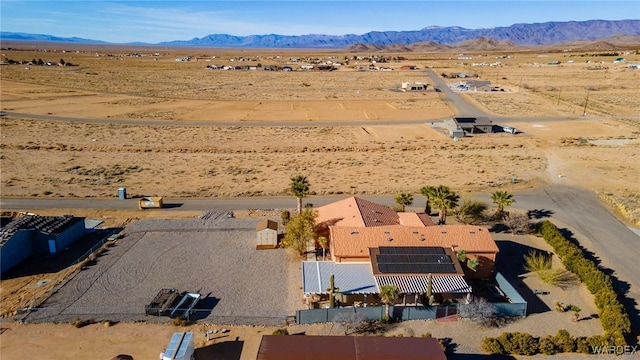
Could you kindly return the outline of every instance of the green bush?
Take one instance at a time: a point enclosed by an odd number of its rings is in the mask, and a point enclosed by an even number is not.
[[[545,220],[538,225],[539,232],[552,247],[561,259],[566,268],[576,274],[578,277],[595,297],[595,303],[600,311],[600,317],[603,328],[606,334],[616,334],[615,340],[619,341],[630,333],[630,323],[629,316],[626,312],[619,299],[618,295],[613,288],[611,277],[603,272],[594,262],[585,258],[582,250],[563,236],[557,227],[549,221]],[[591,337],[588,341],[597,341],[597,338]]]
[[[559,352],[572,352],[576,351],[576,340],[571,336],[567,330],[559,330],[557,334],[554,338],[554,342]]]
[[[558,348],[554,340],[555,340],[553,336],[549,335],[542,338],[540,338],[538,346],[539,353],[540,352],[547,355],[553,355],[557,353],[558,352]]]
[[[535,338],[529,334],[525,333],[516,333],[515,339],[517,344],[517,348],[515,353],[521,355],[535,355],[538,351],[538,344],[539,342],[537,338]]]
[[[598,309],[603,309],[612,307],[617,308],[621,307],[618,297],[617,293],[610,287],[606,287],[599,290],[595,295],[594,303]]]
[[[288,330],[284,328],[280,328],[273,331],[272,335],[281,336],[285,335],[289,335]]]
[[[529,254],[524,256],[525,264],[524,269],[529,272],[537,272],[547,270],[551,270],[552,266],[551,258],[545,254],[540,252],[532,251]]]
[[[428,332],[426,333],[424,333],[420,336],[423,338],[431,338],[432,336],[432,334]]]
[[[592,354],[592,350],[589,345],[587,337],[580,337],[576,339],[576,351],[580,353],[587,354]]]
[[[482,349],[486,352],[490,354],[506,355],[507,353],[501,343],[497,338],[485,337],[482,342]]]
[[[533,355],[537,353],[538,349],[538,340],[529,334],[523,333],[516,332],[512,333],[504,333],[500,335],[497,339],[503,347],[505,352],[514,354],[523,355]]]
[[[629,334],[631,330],[630,320],[627,314],[614,308],[607,308],[602,310],[600,314],[600,320],[604,329],[605,333],[614,332],[619,332],[622,334]]]

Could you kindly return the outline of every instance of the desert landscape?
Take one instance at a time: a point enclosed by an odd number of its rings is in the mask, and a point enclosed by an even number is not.
[[[585,51],[470,51],[463,57],[453,52],[374,53],[333,50],[182,49],[18,43],[2,50],[2,59],[65,62],[75,66],[1,65],[0,70],[0,150],[0,192],[3,198],[115,198],[121,186],[133,197],[156,195],[177,199],[289,196],[290,177],[300,174],[309,177],[312,195],[393,195],[402,190],[418,194],[421,186],[446,184],[466,198],[476,193],[500,190],[517,191],[552,184],[572,185],[596,192],[618,217],[630,225],[640,226],[640,124],[639,71],[626,65],[640,62],[638,51],[631,49],[624,63],[613,63],[617,56]],[[2,357],[20,358],[27,343],[33,355],[50,348],[49,358],[110,358],[120,352],[140,358],[155,357],[173,332],[184,329],[168,324],[100,323],[77,329],[67,324],[17,324],[7,322],[2,324]],[[441,120],[455,116],[457,110],[433,85],[426,70],[439,74],[467,73],[489,81],[505,91],[460,93],[466,99],[494,118],[494,125],[516,127],[519,133],[476,134],[453,141]],[[209,325],[199,324],[188,330],[196,332],[199,351],[226,358],[254,359],[262,334],[271,334],[277,327],[227,326],[230,335],[206,342],[203,335]],[[16,308],[29,306],[29,299],[48,290],[78,269],[70,268],[54,274],[2,280],[2,302]],[[468,327],[454,324],[403,323],[389,335],[417,336],[428,331],[439,337],[457,337],[462,352],[481,352]],[[168,209],[161,212],[52,209],[37,212],[54,215],[64,211],[101,219],[111,227],[145,217],[196,218],[200,213]],[[509,330],[539,332],[540,336],[556,330],[547,314],[538,314],[510,326]],[[560,293],[563,299],[578,299],[585,312],[595,312],[590,294],[582,287]],[[565,319],[567,328],[574,326],[577,334],[586,336],[602,332],[598,321],[593,319],[574,324]],[[330,325],[293,326],[291,332],[338,335],[341,331]],[[341,62],[333,71],[299,70],[300,65],[315,61]],[[427,91],[400,91],[402,82],[428,83]],[[235,214],[238,218],[278,217],[280,213],[254,213],[249,210]],[[94,343],[78,345],[77,336],[100,339]],[[32,282],[54,279],[48,285],[34,290]],[[207,68],[241,64],[242,69],[224,70]],[[540,239],[526,239],[542,249],[547,245]],[[464,78],[444,79],[452,88]],[[297,283],[289,282],[289,292],[298,293]],[[532,287],[544,286],[529,278]]]
[[[9,115],[2,117],[2,173],[0,190],[4,196],[93,198],[115,197],[117,187],[126,187],[131,194],[194,198],[286,195],[289,177],[305,173],[312,182],[312,194],[393,194],[399,191],[414,191],[426,184],[445,183],[460,191],[479,191],[504,187],[517,189],[560,180],[596,191],[620,207],[633,224],[637,222],[638,176],[637,160],[640,128],[637,71],[613,62],[616,57],[585,53],[470,53],[461,61],[452,53],[420,54],[376,54],[378,66],[394,70],[370,70],[370,55],[323,51],[266,50],[253,53],[232,50],[182,49],[160,53],[144,48],[98,48],[72,51],[54,47],[45,50],[3,49],[3,58],[18,60],[41,59],[71,63],[78,66],[2,66],[2,111],[46,116],[37,120]],[[421,92],[399,92],[401,82],[430,83],[425,68],[440,74],[464,73],[476,75],[505,90],[496,92],[468,92],[461,94],[489,114],[506,117],[498,126],[514,126],[522,132],[516,136],[504,133],[475,135],[454,143],[437,121],[455,115],[455,111],[433,87]],[[206,66],[242,63],[247,68],[296,66],[317,59],[344,63],[333,71],[210,70]],[[638,62],[638,55],[629,54],[627,63]],[[547,65],[550,60],[560,61],[560,65]],[[175,61],[190,55],[191,61]],[[452,84],[462,79],[446,79]]]

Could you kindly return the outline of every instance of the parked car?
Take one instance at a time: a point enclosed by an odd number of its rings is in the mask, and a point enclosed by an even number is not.
[[[505,126],[507,127],[503,127],[503,131],[508,133],[515,134],[517,133],[517,129],[513,127]]]

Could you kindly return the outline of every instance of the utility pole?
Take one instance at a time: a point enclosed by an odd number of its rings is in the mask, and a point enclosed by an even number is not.
[[[587,91],[584,107],[583,112],[583,116],[586,116],[587,112],[586,113],[587,108],[589,93],[589,89],[587,89]]]
[[[559,106],[561,93],[562,87],[561,85],[558,95],[557,104],[557,106]]]

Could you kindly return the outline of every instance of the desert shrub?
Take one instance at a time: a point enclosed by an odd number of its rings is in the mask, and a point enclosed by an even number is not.
[[[582,353],[585,354],[592,354],[592,351],[589,345],[588,338],[586,337],[580,337],[576,339],[576,352]]]
[[[504,217],[504,224],[511,230],[512,234],[526,234],[530,233],[531,229],[531,222],[526,214],[509,214]]]
[[[627,345],[627,343],[625,337],[624,337],[622,332],[618,330],[613,331],[605,332],[604,339],[605,339],[605,343],[610,346],[623,347]]]
[[[538,275],[542,281],[550,285],[562,288],[564,289],[571,286],[576,284],[579,281],[576,275],[568,271],[561,269],[550,269],[548,270],[539,271]]]
[[[424,338],[431,338],[432,336],[432,334],[428,332],[426,333],[421,334],[421,337]]]
[[[359,326],[355,328],[355,332],[359,333],[378,334],[385,332],[388,328],[387,324],[379,320],[370,320],[361,322]]]
[[[485,337],[482,342],[482,349],[486,352],[493,355],[503,355],[507,354],[507,353],[501,343],[497,338]]]
[[[279,336],[289,335],[288,330],[284,328],[280,328],[273,331],[272,335]]]
[[[533,355],[537,353],[538,349],[538,340],[529,334],[525,333],[515,333],[516,335],[514,338],[517,344],[516,352],[514,353],[521,355]]]
[[[289,210],[283,210],[281,213],[281,221],[283,226],[286,226],[290,219],[291,215]]]
[[[172,320],[172,324],[175,326],[180,326],[184,327],[192,325],[192,324],[189,320],[178,317],[177,317]]]
[[[539,353],[540,352],[547,355],[553,355],[557,353],[558,352],[558,348],[556,344],[555,345],[554,337],[550,335],[540,338],[538,346]]]
[[[616,307],[616,308],[621,306],[620,302],[619,302],[617,293],[610,287],[606,287],[599,290],[595,295],[594,303],[599,309],[603,309],[611,307]]]
[[[487,325],[490,319],[494,317],[496,313],[496,310],[494,305],[483,298],[475,298],[468,304],[460,304],[458,308],[458,316],[462,318],[468,319],[472,321],[483,325]]]
[[[576,340],[571,336],[567,330],[559,330],[557,334],[553,339],[556,346],[559,352],[574,352],[576,349]]]
[[[461,206],[455,211],[455,218],[460,222],[466,224],[477,224],[481,223],[484,219],[484,213],[488,207],[486,203],[480,201],[470,200],[465,200]]]
[[[589,352],[587,353],[592,353],[595,347],[599,347],[608,346],[604,337],[599,335],[595,335],[588,337],[586,340],[587,346],[588,344]]]
[[[514,353],[515,351],[516,346],[513,333],[504,332],[496,338],[499,342],[505,353],[510,354],[510,353]]]
[[[349,331],[353,332],[357,330],[362,328],[366,320],[360,313],[350,312],[342,312],[333,317],[333,322],[337,324],[344,329],[344,334],[348,335]]]
[[[535,272],[547,270],[550,270],[552,266],[551,258],[545,254],[540,252],[535,251],[531,251],[529,254],[524,256],[525,264],[524,269],[529,272]]]
[[[522,355],[535,355],[538,351],[538,340],[529,334],[525,333],[515,332],[513,333],[504,333],[500,335],[497,339],[507,353]]]
[[[95,319],[81,320],[83,319],[77,318],[71,323],[73,327],[80,328],[81,328],[88,325],[97,323],[96,322]]]

